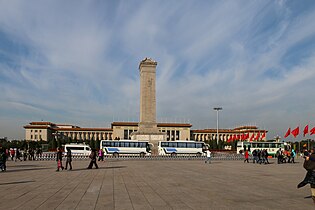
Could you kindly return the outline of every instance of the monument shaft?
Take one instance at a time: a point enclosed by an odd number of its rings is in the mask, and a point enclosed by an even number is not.
[[[145,58],[145,59],[141,61],[139,66],[140,76],[140,114],[139,133],[156,133],[158,132],[156,120],[156,70],[157,62],[156,62],[149,58]]]

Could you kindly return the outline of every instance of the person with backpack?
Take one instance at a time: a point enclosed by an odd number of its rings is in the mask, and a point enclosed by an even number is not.
[[[89,157],[91,160],[89,166],[88,165],[87,169],[92,169],[93,165],[94,164],[97,170],[98,168],[98,166],[96,160],[96,156],[97,156],[95,148],[94,150],[93,148]]]

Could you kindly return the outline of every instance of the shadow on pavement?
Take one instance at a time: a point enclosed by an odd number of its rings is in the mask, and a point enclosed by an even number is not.
[[[4,173],[16,172],[20,172],[31,171],[41,170],[52,169],[50,168],[44,167],[38,168],[34,168],[20,169],[11,169],[11,165],[10,167],[7,167],[7,169]]]
[[[32,182],[36,182],[34,181],[18,181],[16,182],[10,182],[4,183],[0,183],[0,186],[3,185],[18,184],[27,183]]]
[[[128,166],[114,166],[110,167],[100,167],[97,169],[93,167],[92,169],[83,168],[73,169],[71,171],[78,171],[93,170],[99,170],[114,169],[125,168]],[[71,170],[67,170],[69,171]]]

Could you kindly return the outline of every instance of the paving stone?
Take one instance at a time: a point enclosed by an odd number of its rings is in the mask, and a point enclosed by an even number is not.
[[[73,171],[56,171],[56,161],[45,161],[7,162],[7,172],[0,173],[0,203],[1,209],[116,209],[211,209],[293,209],[297,210],[312,209],[314,205],[310,195],[310,186],[299,189],[295,187],[304,178],[306,171],[302,168],[303,159],[298,159],[296,164],[277,164],[273,158],[270,165],[248,164],[238,160],[228,161],[221,160],[213,161],[211,165],[199,160],[165,160],[161,161],[155,160],[108,160],[104,162],[99,162],[99,169],[86,170],[89,161],[73,161]]]

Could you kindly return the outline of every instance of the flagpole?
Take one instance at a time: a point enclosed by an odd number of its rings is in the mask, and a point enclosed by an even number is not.
[[[222,110],[222,107],[216,107],[212,108],[217,112],[217,140],[216,138],[217,142],[217,146],[218,148],[219,140],[219,131],[218,133],[219,125],[219,111]]]

